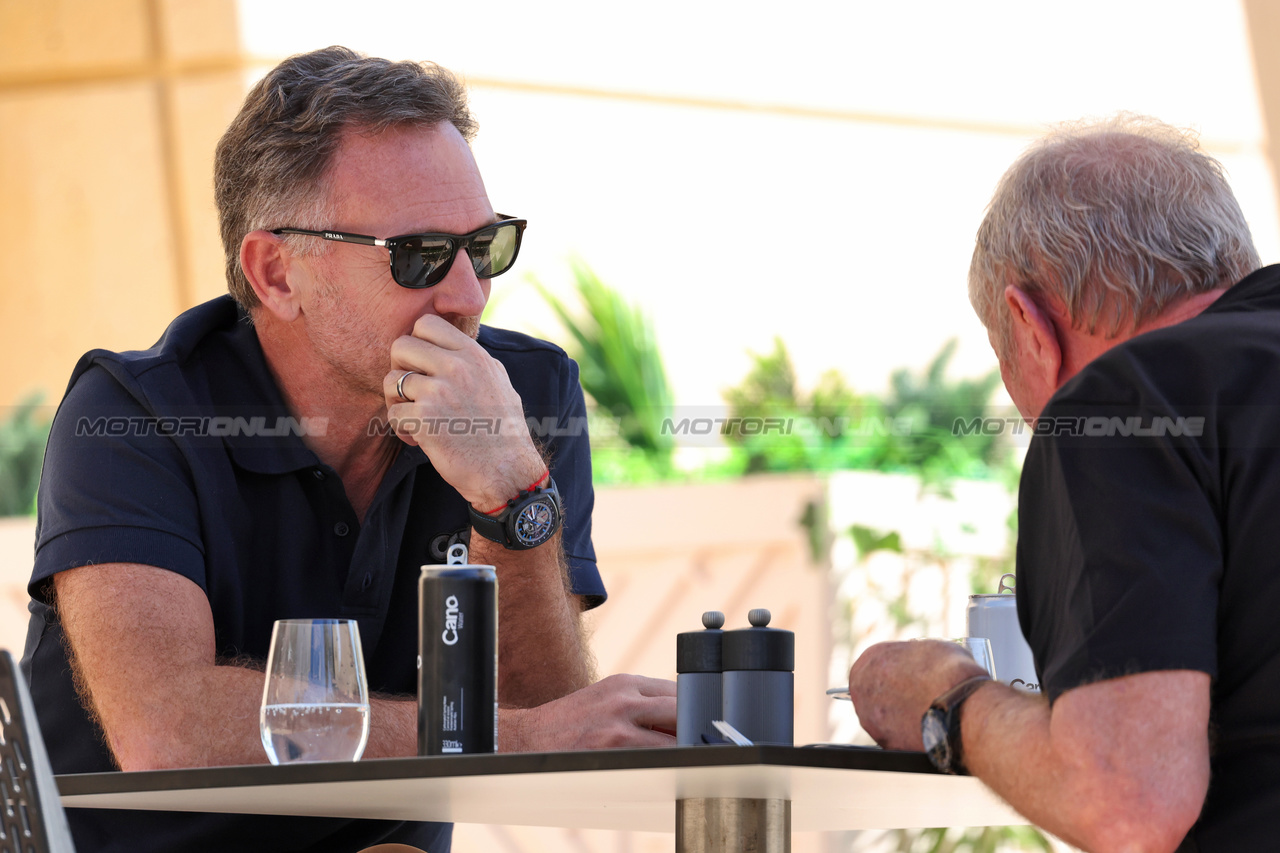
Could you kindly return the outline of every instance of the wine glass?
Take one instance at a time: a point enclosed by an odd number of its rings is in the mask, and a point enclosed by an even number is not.
[[[986,669],[992,680],[997,678],[992,647],[989,639],[980,637],[964,637],[952,639],[951,642],[956,643],[966,649],[979,665]]]
[[[363,753],[369,733],[369,699],[358,626],[354,620],[328,619],[277,620],[274,624],[260,715],[260,734],[271,764],[305,761],[357,761]]]

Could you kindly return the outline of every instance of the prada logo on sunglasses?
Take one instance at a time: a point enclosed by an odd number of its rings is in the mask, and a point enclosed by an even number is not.
[[[272,229],[271,234],[315,236],[326,240],[388,248],[391,276],[398,285],[413,289],[431,287],[445,279],[459,252],[465,253],[477,278],[488,279],[508,271],[516,260],[527,221],[498,214],[499,220],[467,234],[433,233],[410,234],[387,238],[343,232],[284,228]]]

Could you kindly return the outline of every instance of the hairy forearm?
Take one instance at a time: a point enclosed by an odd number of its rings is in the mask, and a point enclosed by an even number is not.
[[[119,704],[98,715],[118,765],[124,770],[140,770],[266,763],[267,755],[260,734],[259,714],[264,674],[259,669],[223,665],[188,674],[186,687],[152,703],[127,708]],[[377,696],[371,699],[370,734],[363,756],[371,758],[417,755],[417,703],[414,697]],[[105,704],[100,697],[94,697],[95,706]]]
[[[511,551],[478,535],[473,535],[470,562],[477,564],[491,564],[496,567],[499,587],[499,700],[503,706],[521,708],[535,707],[585,687],[595,679],[582,627],[578,599],[570,593],[560,537],[558,533],[553,539],[533,550]]]
[[[1072,713],[1070,693],[1052,709],[1041,696],[1023,693],[995,683],[976,692],[966,704],[962,715],[965,762],[969,769],[1031,821],[1083,850],[1155,851],[1175,849],[1198,814],[1207,782],[1207,751],[1179,751],[1139,735],[1126,737],[1119,721]]]
[[[1082,838],[1073,825],[1078,822],[1074,806],[1081,798],[1069,794],[1074,775],[1055,752],[1050,731],[1050,707],[1039,695],[1021,693],[994,682],[971,696],[964,708],[962,718],[962,740],[966,767],[1032,822],[1077,846],[1082,846]]]
[[[141,770],[262,763],[267,760],[259,732],[259,713],[264,675],[261,671],[237,666],[209,666],[174,674],[171,690],[165,693],[140,692],[130,696],[117,696],[90,671],[85,676],[97,717],[118,765],[124,770]]]

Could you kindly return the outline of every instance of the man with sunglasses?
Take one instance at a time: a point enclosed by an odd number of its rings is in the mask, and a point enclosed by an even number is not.
[[[1042,694],[1026,693],[994,681],[954,644],[925,641],[873,645],[851,667],[850,692],[863,725],[884,747],[926,749],[939,770],[976,775],[1032,821],[1081,849],[1093,851],[1232,851],[1273,849],[1280,794],[1280,638],[1274,623],[1280,604],[1280,529],[1274,520],[1280,497],[1280,266],[1261,267],[1248,225],[1219,164],[1200,150],[1195,137],[1149,119],[1123,115],[1107,122],[1062,127],[1027,151],[1002,178],[980,229],[969,273],[970,297],[991,338],[1008,392],[1033,431],[1020,486],[1017,603],[1020,626],[1031,647]]]
[[[231,294],[183,313],[149,351],[88,353],[77,367],[54,425],[43,475],[30,637],[24,662],[58,773],[264,762],[257,722],[264,660],[274,619],[341,616],[359,621],[373,701],[367,757],[416,755],[417,583],[420,566],[443,563],[450,545],[469,542],[471,563],[496,565],[499,582],[500,750],[672,745],[674,685],[660,680],[618,675],[595,683],[579,618],[605,598],[590,538],[592,496],[584,404],[575,365],[554,345],[479,325],[492,278],[512,268],[527,223],[494,211],[468,145],[475,130],[460,83],[439,67],[364,58],[341,47],[287,59],[256,85],[217,148],[215,182]],[[352,850],[383,841],[447,850],[448,826],[391,822],[73,810],[69,815],[80,850]],[[558,427],[548,436],[532,436],[526,419]]]

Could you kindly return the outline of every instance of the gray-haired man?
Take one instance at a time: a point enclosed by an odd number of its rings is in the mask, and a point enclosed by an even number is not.
[[[948,644],[925,642],[874,645],[851,667],[851,692],[864,727],[885,746],[929,749],[939,767],[973,773],[1038,825],[1087,850],[1242,850],[1274,847],[1274,815],[1280,812],[1280,633],[1273,629],[1280,602],[1280,389],[1280,267],[1260,268],[1247,225],[1218,165],[1187,136],[1151,120],[1123,116],[1106,123],[1063,128],[1029,150],[1002,179],[981,229],[970,272],[970,298],[987,328],[1010,395],[1036,431],[1025,464],[1019,501],[1018,607],[1044,692],[1036,697],[984,679],[973,661]]]

